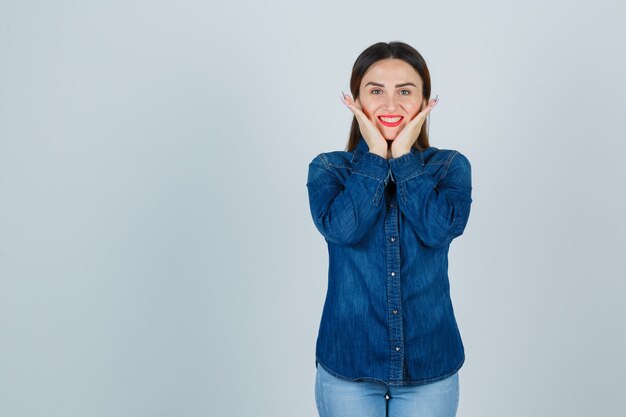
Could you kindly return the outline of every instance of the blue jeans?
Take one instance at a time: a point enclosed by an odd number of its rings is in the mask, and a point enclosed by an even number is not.
[[[420,416],[439,417],[454,417],[457,411],[459,399],[459,385],[458,372],[446,379],[422,385],[412,386],[387,385],[381,382],[361,381],[347,381],[334,376],[327,372],[322,366],[318,364],[316,373],[315,390],[315,397],[317,409],[320,417],[416,417]]]

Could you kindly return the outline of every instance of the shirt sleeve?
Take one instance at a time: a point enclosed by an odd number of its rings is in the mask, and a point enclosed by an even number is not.
[[[316,227],[326,240],[338,244],[350,246],[359,242],[374,223],[384,207],[381,203],[389,171],[389,165],[387,160],[381,156],[370,152],[362,154],[344,184],[340,180],[334,172],[326,157],[323,153],[318,155],[309,165],[307,184],[311,214]]]
[[[447,171],[438,182],[422,165],[417,155],[411,152],[389,160],[389,164],[395,179],[398,193],[398,206],[409,224],[425,246],[434,248],[448,244],[456,237],[462,234],[468,221],[472,201],[471,166],[469,161],[461,152],[455,151],[447,167]]]

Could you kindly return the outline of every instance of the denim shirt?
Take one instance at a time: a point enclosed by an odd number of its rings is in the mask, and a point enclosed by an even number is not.
[[[448,378],[460,369],[465,359],[464,348],[451,303],[448,273],[448,252],[451,241],[462,234],[468,221],[472,199],[471,168],[469,160],[458,151],[431,147],[421,151],[413,148],[406,154],[389,160],[370,152],[362,134],[358,145],[353,152],[338,151],[322,153],[316,156],[309,165],[307,184],[310,209],[314,224],[326,241],[329,255],[328,284],[316,345],[315,366],[319,364],[332,375],[346,380],[378,381],[390,385],[419,385]]]

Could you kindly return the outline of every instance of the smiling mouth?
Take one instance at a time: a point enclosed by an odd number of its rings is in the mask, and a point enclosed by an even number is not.
[[[378,116],[378,118],[384,126],[393,127],[397,126],[402,122],[403,118],[402,116]]]

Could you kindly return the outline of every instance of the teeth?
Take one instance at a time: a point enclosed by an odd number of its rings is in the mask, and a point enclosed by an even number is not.
[[[400,120],[402,118],[400,117],[389,118],[387,117],[380,117],[380,119],[386,122],[390,123],[394,123]]]

